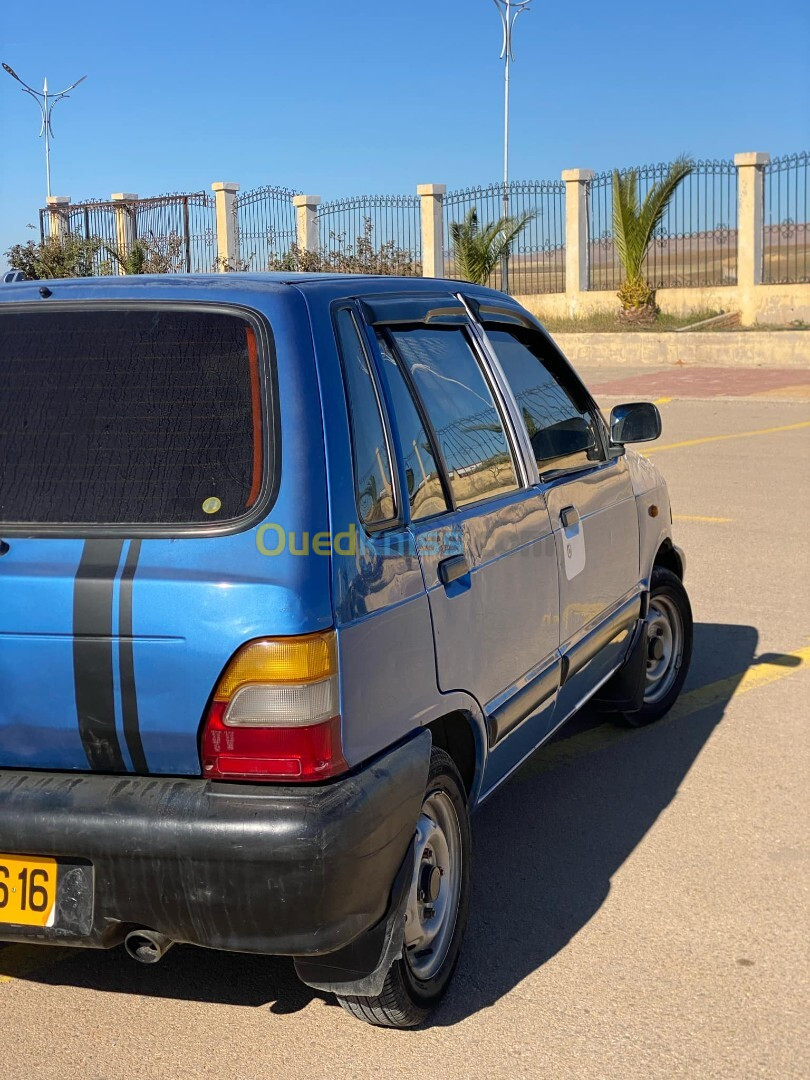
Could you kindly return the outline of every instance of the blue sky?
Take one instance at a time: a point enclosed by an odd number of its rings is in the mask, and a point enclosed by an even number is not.
[[[47,73],[50,87],[58,90],[86,72],[88,81],[54,111],[53,191],[79,200],[125,190],[145,195],[208,188],[213,180],[236,180],[246,190],[269,182],[332,197],[349,194],[413,192],[419,182],[445,182],[452,188],[497,180],[501,171],[502,79],[498,18],[492,0],[266,0],[258,4],[143,0],[142,4],[5,0],[0,11],[0,57],[36,87]],[[668,159],[683,151],[697,157],[727,157],[745,149],[784,153],[810,147],[810,6],[806,0],[686,0],[668,5],[631,0],[619,6],[598,0],[565,3],[538,0],[518,24],[513,74],[512,177],[547,179],[568,167],[604,168]],[[36,106],[0,71],[0,250],[34,235],[25,228],[44,201],[44,147],[37,137]]]

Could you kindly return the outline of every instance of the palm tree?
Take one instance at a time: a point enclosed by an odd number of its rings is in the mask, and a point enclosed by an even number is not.
[[[456,271],[461,278],[476,284],[486,284],[501,259],[508,254],[512,243],[535,215],[530,212],[517,216],[505,216],[485,226],[479,225],[476,207],[471,207],[464,221],[450,224],[450,231],[454,253]]]
[[[622,175],[616,169],[613,173],[613,224],[614,242],[624,273],[624,279],[617,294],[621,303],[620,318],[629,321],[653,321],[656,316],[655,293],[646,280],[643,271],[644,259],[655,230],[660,223],[670,201],[679,185],[694,168],[692,161],[682,155],[671,165],[667,174],[651,186],[642,204],[639,204],[638,170],[633,169]]]

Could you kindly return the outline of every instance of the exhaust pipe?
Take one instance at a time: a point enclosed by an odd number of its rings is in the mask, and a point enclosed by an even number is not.
[[[132,959],[144,964],[153,964],[158,963],[175,942],[161,933],[146,929],[141,929],[129,932],[124,940],[124,946],[127,953]]]

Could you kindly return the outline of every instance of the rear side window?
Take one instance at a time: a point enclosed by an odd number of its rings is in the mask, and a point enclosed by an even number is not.
[[[392,338],[409,371],[436,435],[456,504],[462,506],[517,489],[518,484],[503,424],[489,388],[463,329],[415,329],[392,330]]]
[[[65,310],[0,313],[0,523],[41,524],[213,524],[244,516],[258,500],[264,479],[262,386],[256,337],[252,326],[242,317],[224,313],[136,308],[129,310]]]
[[[601,446],[593,419],[586,405],[578,403],[571,392],[553,370],[552,347],[541,335],[528,330],[507,330],[489,327],[487,333],[515,397],[525,424],[540,474],[552,468],[576,467],[601,457]]]
[[[368,357],[352,313],[347,309],[339,309],[335,317],[348,401],[352,444],[355,488],[359,518],[365,526],[376,526],[391,521],[395,515],[391,466],[380,404]]]

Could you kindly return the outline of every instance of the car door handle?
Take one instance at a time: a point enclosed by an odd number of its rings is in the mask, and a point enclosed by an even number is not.
[[[573,506],[569,506],[562,509],[560,513],[560,518],[564,528],[570,528],[579,524],[581,519],[577,509]]]
[[[442,560],[438,565],[438,575],[442,584],[446,586],[469,573],[470,569],[466,556],[462,553]]]

